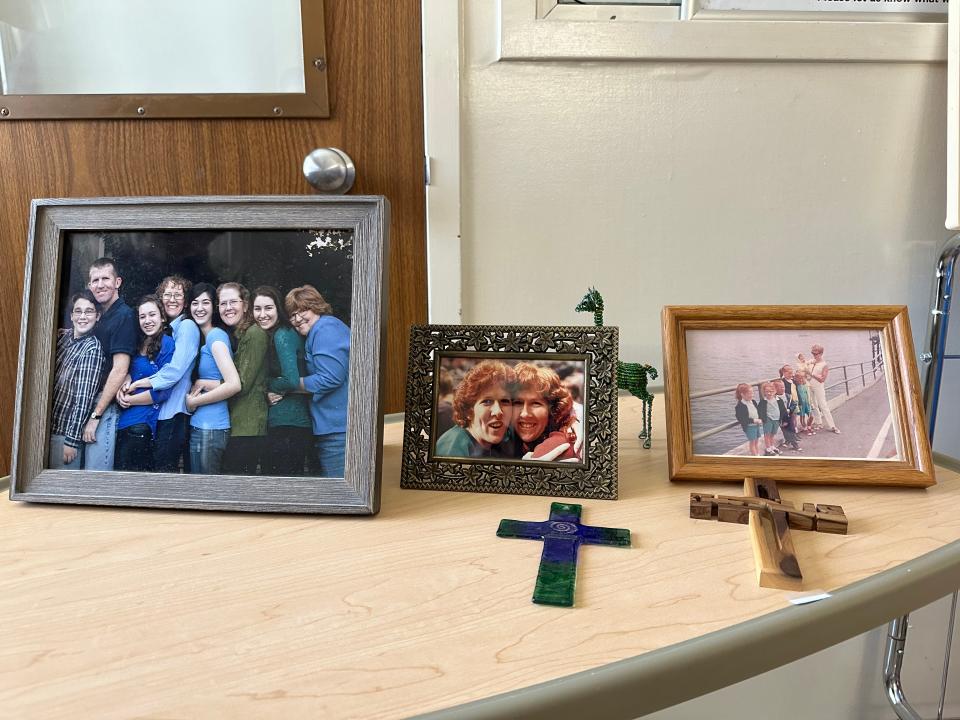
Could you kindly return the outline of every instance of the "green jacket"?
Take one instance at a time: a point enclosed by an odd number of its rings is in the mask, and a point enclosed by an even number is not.
[[[254,323],[240,337],[234,359],[241,382],[241,391],[229,400],[231,436],[262,436],[266,434],[268,406],[266,395],[267,387],[267,354],[269,339],[265,331]]]
[[[465,458],[482,457],[507,458],[514,459],[518,458],[517,445],[512,429],[508,430],[502,442],[489,448],[485,448],[478,443],[469,432],[459,425],[455,425],[442,434],[436,442],[434,455],[440,457],[461,457]]]
[[[300,377],[305,374],[304,355],[304,340],[296,331],[288,327],[280,327],[273,334],[274,353],[269,353],[269,376],[268,389],[274,393],[286,395],[281,401],[269,407],[268,420],[268,427],[286,426],[311,428],[311,420],[308,408],[309,395],[299,392]]]

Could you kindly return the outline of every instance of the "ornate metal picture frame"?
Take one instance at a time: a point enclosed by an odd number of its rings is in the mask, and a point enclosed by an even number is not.
[[[417,325],[411,328],[401,480],[401,488],[541,495],[577,498],[617,499],[617,405],[616,368],[619,335],[615,327],[579,327]]]
[[[731,481],[750,477],[809,484],[927,487],[935,483],[932,456],[923,418],[920,388],[907,310],[904,306],[667,306],[662,313],[669,473],[671,480]]]
[[[378,511],[382,452],[381,361],[385,327],[389,205],[383,197],[258,196],[55,199],[33,201],[26,261],[13,444],[11,499],[16,501],[287,513],[372,514]],[[167,274],[192,283],[194,298],[187,294],[184,282],[176,288],[197,327],[197,346],[215,336],[231,343],[226,322],[206,323],[194,312],[216,304],[213,289],[239,283],[249,287],[252,309],[270,284],[278,295],[276,314],[295,285],[312,290],[308,304],[290,311],[289,323],[296,331],[333,328],[338,338],[336,357],[322,367],[308,337],[291,370],[298,372],[301,391],[274,388],[268,349],[281,325],[265,330],[266,370],[267,403],[278,403],[289,394],[308,408],[323,402],[346,428],[336,433],[339,446],[318,461],[316,422],[299,422],[307,436],[297,446],[300,469],[282,471],[277,461],[282,454],[269,439],[254,466],[238,470],[202,457],[207,469],[197,470],[192,443],[186,460],[175,460],[174,469],[162,469],[156,455],[160,434],[153,430],[154,447],[134,455],[138,468],[86,469],[82,453],[73,461],[54,453],[55,438],[84,452],[107,446],[104,438],[77,440],[69,427],[60,431],[60,387],[74,388],[64,380],[58,337],[73,338],[65,347],[89,339],[97,357],[106,357],[94,331],[78,336],[77,308],[101,321],[94,275],[111,279],[116,297],[101,308],[118,308],[137,321],[122,299],[142,308],[161,292],[152,288]],[[243,377],[242,349],[217,351],[238,358],[221,380],[227,386],[232,374]],[[315,388],[305,373],[332,377],[335,361],[337,384]],[[218,390],[188,373],[182,379],[195,382],[190,396]],[[91,415],[88,407],[76,415],[101,422],[109,413]],[[318,287],[331,299],[317,305]],[[119,439],[123,410],[112,437]],[[105,391],[95,390],[94,409]],[[148,333],[142,319],[138,332]],[[261,389],[255,380],[249,393]],[[115,457],[125,457],[116,444]]]

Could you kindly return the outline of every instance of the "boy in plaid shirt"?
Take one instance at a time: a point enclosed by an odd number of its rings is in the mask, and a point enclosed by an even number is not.
[[[83,433],[96,397],[105,360],[100,343],[93,331],[100,317],[101,307],[89,290],[84,290],[72,296],[70,304],[72,327],[59,331],[57,344],[49,460],[50,468],[81,469],[83,464]]]

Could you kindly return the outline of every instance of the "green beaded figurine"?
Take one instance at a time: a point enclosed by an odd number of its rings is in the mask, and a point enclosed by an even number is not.
[[[624,389],[642,401],[643,428],[638,437],[644,440],[643,445],[645,449],[651,448],[652,422],[652,411],[653,395],[647,391],[647,380],[658,378],[658,371],[649,364],[627,363],[617,360],[617,389]],[[592,312],[594,316],[594,324],[599,327],[603,325],[603,313],[604,305],[602,295],[594,288],[589,288],[587,293],[575,309],[578,312]]]

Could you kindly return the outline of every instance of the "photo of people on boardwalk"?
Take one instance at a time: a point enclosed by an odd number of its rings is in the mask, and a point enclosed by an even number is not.
[[[686,330],[687,350],[694,454],[790,458],[898,460],[903,457],[884,360],[883,340],[880,330],[751,330]]]
[[[51,469],[245,475],[344,477],[353,256],[351,231],[175,231],[147,232],[73,232],[66,238],[60,288],[60,328],[53,348],[54,374],[48,465]]]
[[[512,462],[560,462],[578,464],[583,463],[585,360],[557,360],[492,353],[484,357],[440,356],[434,403],[434,456],[440,458],[495,459]]]

